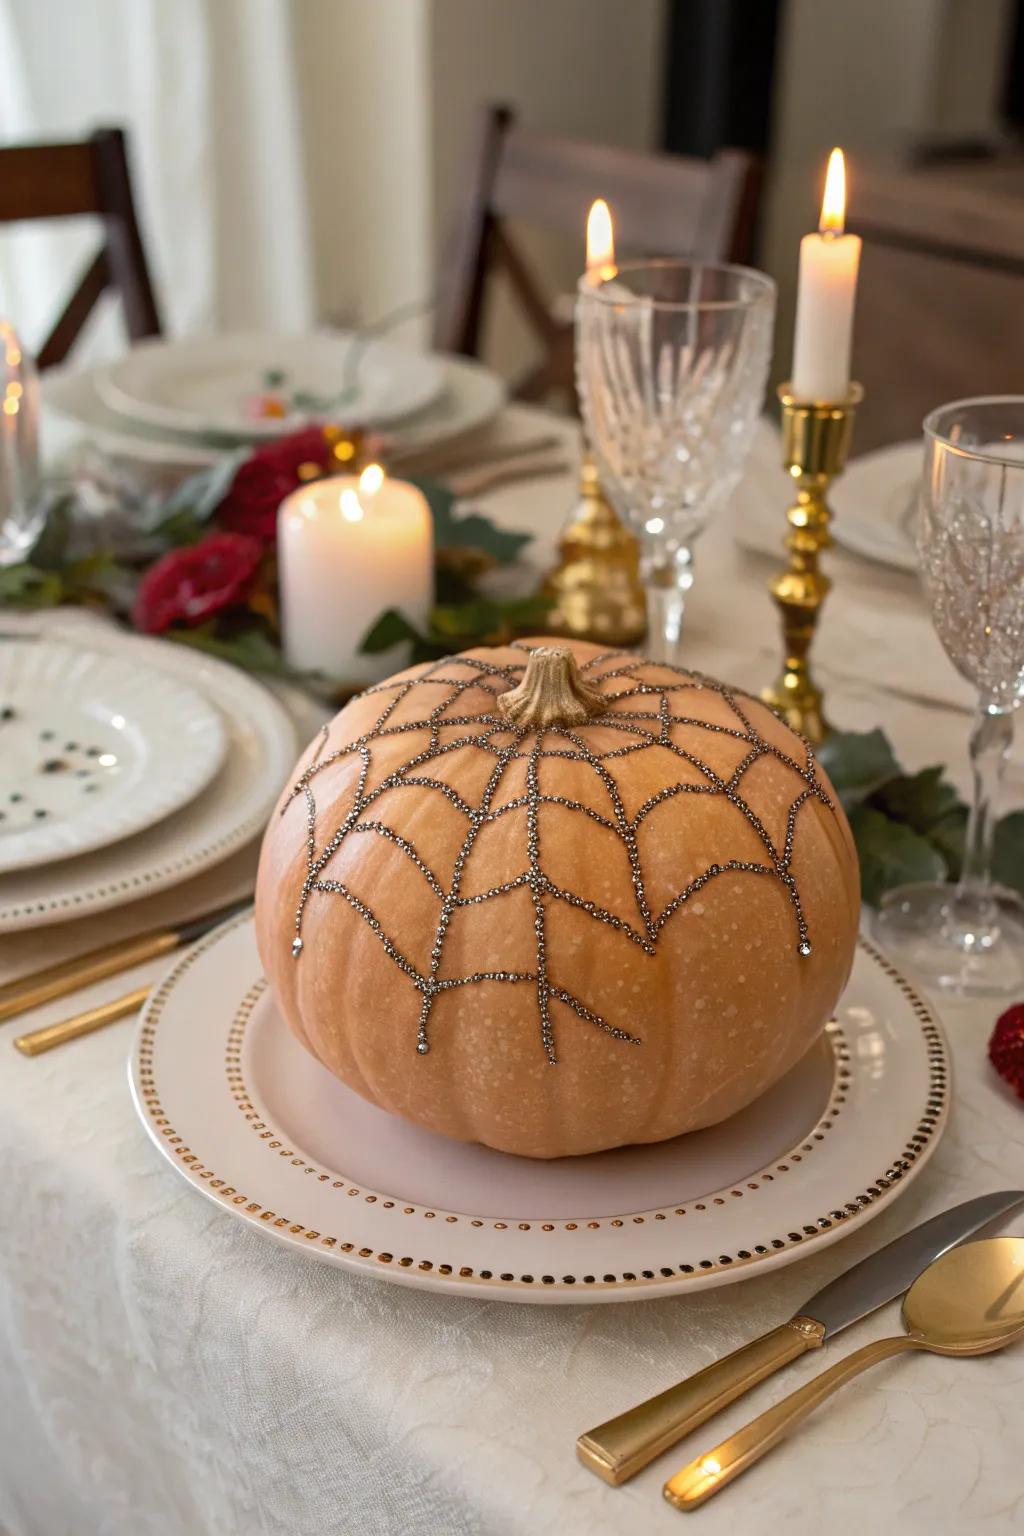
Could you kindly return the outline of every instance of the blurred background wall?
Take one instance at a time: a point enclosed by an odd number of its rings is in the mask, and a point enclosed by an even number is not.
[[[143,219],[164,309],[172,329],[371,322],[418,300],[425,306],[444,273],[445,233],[462,191],[462,171],[479,104],[503,100],[531,127],[631,146],[709,154],[719,144],[744,140],[766,157],[767,172],[758,259],[780,281],[780,337],[787,352],[797,240],[814,223],[823,160],[834,141],[849,150],[853,202],[858,158],[894,156],[931,133],[985,135],[999,121],[1020,0],[665,0],[267,0],[0,0],[0,137],[9,141],[80,135],[96,124],[120,121],[130,129]],[[53,308],[51,272],[71,269],[48,233],[5,235],[0,246],[0,309],[33,317],[38,294]],[[531,235],[529,251],[554,288],[569,288],[582,260],[580,241],[558,245]],[[492,315],[490,354],[509,372],[523,362],[521,335],[501,301]],[[423,315],[403,327],[408,339],[430,334]]]

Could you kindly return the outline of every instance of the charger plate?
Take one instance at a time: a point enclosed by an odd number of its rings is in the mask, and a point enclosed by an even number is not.
[[[218,930],[183,955],[151,997],[139,1022],[129,1073],[136,1109],[155,1144],[181,1176],[236,1218],[287,1246],[359,1273],[432,1290],[532,1303],[610,1302],[712,1288],[792,1262],[869,1220],[915,1177],[936,1147],[949,1110],[949,1069],[944,1036],[917,993],[879,953],[863,940],[837,1017],[805,1058],[755,1105],[725,1124],[665,1143],[549,1162],[517,1158],[426,1132],[365,1103],[320,1066],[286,1030],[260,969],[250,915]]]

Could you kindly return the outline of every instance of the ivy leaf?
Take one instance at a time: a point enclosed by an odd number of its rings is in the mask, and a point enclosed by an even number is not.
[[[996,882],[1013,889],[1024,895],[1024,810],[1018,810],[1004,817],[996,826],[994,838],[993,875]]]
[[[941,854],[929,841],[904,823],[893,821],[877,810],[861,804],[853,813],[850,819],[859,859],[863,899],[871,906],[877,907],[886,891],[903,884],[920,881],[945,881],[947,868]]]
[[[876,729],[870,732],[832,732],[819,750],[819,760],[830,778],[847,815],[890,779],[900,776],[901,771],[888,738],[882,730]]]
[[[413,480],[427,500],[433,518],[435,542],[438,548],[467,546],[481,550],[501,566],[512,563],[532,538],[532,534],[500,528],[482,513],[476,512],[457,517],[454,510],[458,499],[448,487],[432,479]]]
[[[961,805],[954,785],[943,780],[944,769],[941,765],[925,768],[913,776],[899,775],[887,781],[869,796],[869,804],[894,819],[904,822],[920,833],[928,833]]]

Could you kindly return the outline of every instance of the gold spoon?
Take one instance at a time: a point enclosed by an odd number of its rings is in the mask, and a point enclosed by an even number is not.
[[[924,1270],[905,1295],[902,1313],[906,1334],[870,1343],[840,1361],[674,1475],[663,1487],[664,1497],[679,1511],[695,1509],[763,1456],[840,1386],[872,1365],[899,1353],[918,1349],[949,1356],[974,1356],[998,1350],[1024,1335],[1024,1238],[999,1237],[964,1244],[943,1254]]]

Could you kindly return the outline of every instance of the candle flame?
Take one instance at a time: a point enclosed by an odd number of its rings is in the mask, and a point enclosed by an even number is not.
[[[593,202],[588,214],[586,234],[586,266],[588,274],[599,280],[606,280],[616,275],[613,225],[609,206],[605,200],[599,198]]]
[[[354,523],[362,520],[364,516],[364,510],[360,502],[359,497],[355,490],[348,487],[341,492],[340,501],[340,510],[342,515],[346,520]]]
[[[842,235],[845,228],[846,184],[845,161],[841,148],[834,148],[829,158],[819,224],[819,233],[836,236]]]
[[[359,478],[359,496],[374,496],[380,490],[385,478],[385,473],[382,467],[376,463],[371,463],[362,472]]]

